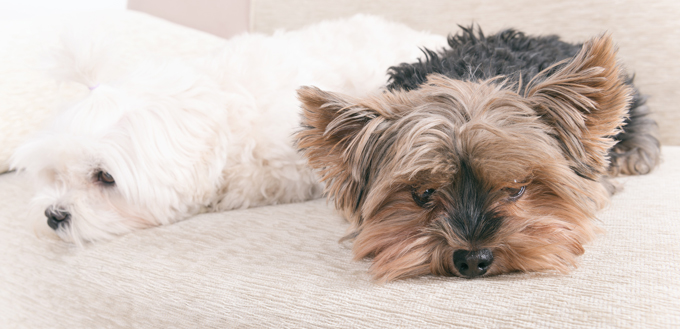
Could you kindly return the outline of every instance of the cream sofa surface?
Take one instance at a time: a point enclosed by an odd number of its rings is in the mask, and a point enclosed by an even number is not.
[[[28,223],[32,216],[28,204],[33,192],[24,176],[12,172],[0,175],[0,327],[35,328],[305,328],[309,327],[364,328],[603,327],[678,327],[680,323],[680,146],[664,146],[662,165],[648,176],[621,178],[624,189],[598,217],[606,233],[589,246],[578,268],[569,274],[514,274],[471,280],[456,278],[425,277],[376,285],[368,274],[369,261],[353,261],[349,244],[338,242],[349,225],[323,200],[202,215],[173,225],[141,231],[79,249],[53,238],[37,236]],[[56,85],[35,69],[42,46],[54,41],[64,24],[79,18],[64,17],[45,20],[0,22],[0,150],[11,148],[49,117],[50,106],[84,92],[80,86]],[[123,66],[145,57],[200,54],[221,45],[220,39],[140,13],[126,12],[109,16],[109,22],[121,42]],[[298,20],[309,22],[323,18],[328,6],[351,8],[359,2],[254,1],[253,6],[253,30],[268,30],[263,20],[277,23],[299,15]],[[654,86],[640,85],[644,92],[654,91]],[[281,9],[281,3],[289,3],[291,8]],[[352,14],[339,9],[332,14]],[[671,103],[663,99],[656,106]]]

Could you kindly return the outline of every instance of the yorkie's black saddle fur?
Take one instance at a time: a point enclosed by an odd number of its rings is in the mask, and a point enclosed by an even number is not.
[[[556,72],[580,51],[582,44],[573,44],[562,41],[557,35],[539,36],[530,36],[511,28],[486,37],[479,27],[475,32],[474,26],[466,28],[461,26],[462,32],[456,35],[450,35],[448,39],[449,48],[438,51],[423,49],[426,58],[416,63],[404,63],[390,68],[388,90],[409,90],[416,89],[426,81],[429,74],[438,73],[453,79],[468,81],[479,81],[501,76],[507,85],[517,85],[526,84],[542,72],[544,79]],[[621,132],[614,137],[618,144],[610,150],[610,172],[614,175],[619,173],[632,174],[645,174],[655,167],[659,160],[660,146],[655,134],[656,122],[649,117],[649,108],[645,105],[646,99],[633,84],[633,76],[627,76],[626,81],[634,90],[628,111],[629,115]]]

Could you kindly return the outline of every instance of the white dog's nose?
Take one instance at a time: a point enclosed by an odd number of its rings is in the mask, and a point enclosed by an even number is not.
[[[52,229],[56,230],[62,224],[70,219],[70,213],[62,209],[57,208],[50,205],[45,211],[45,215],[47,218],[47,223]]]

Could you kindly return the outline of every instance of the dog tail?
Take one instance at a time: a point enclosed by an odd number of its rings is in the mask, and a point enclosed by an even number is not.
[[[112,57],[113,43],[111,36],[104,33],[95,32],[86,28],[74,28],[72,27],[62,34],[60,44],[50,52],[48,59],[47,68],[52,76],[58,80],[72,81],[86,85],[91,90],[97,87],[105,78],[110,67],[109,62]]]

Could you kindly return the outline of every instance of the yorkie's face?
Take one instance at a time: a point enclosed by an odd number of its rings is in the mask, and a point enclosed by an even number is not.
[[[298,91],[304,106],[304,130],[299,133],[299,143],[313,167],[319,170],[328,192],[353,225],[354,252],[357,259],[373,258],[372,274],[384,281],[429,274],[470,278],[516,271],[567,271],[575,265],[576,257],[584,252],[583,244],[591,240],[598,230],[593,221],[595,214],[608,200],[608,193],[601,180],[607,168],[606,154],[612,143],[610,139],[623,121],[630,92],[620,78],[609,39],[605,37],[586,44],[581,54],[554,74],[530,84],[522,94],[508,88],[498,79],[480,82],[458,81],[434,75],[417,90],[388,92],[373,98],[358,100],[308,87]]]

